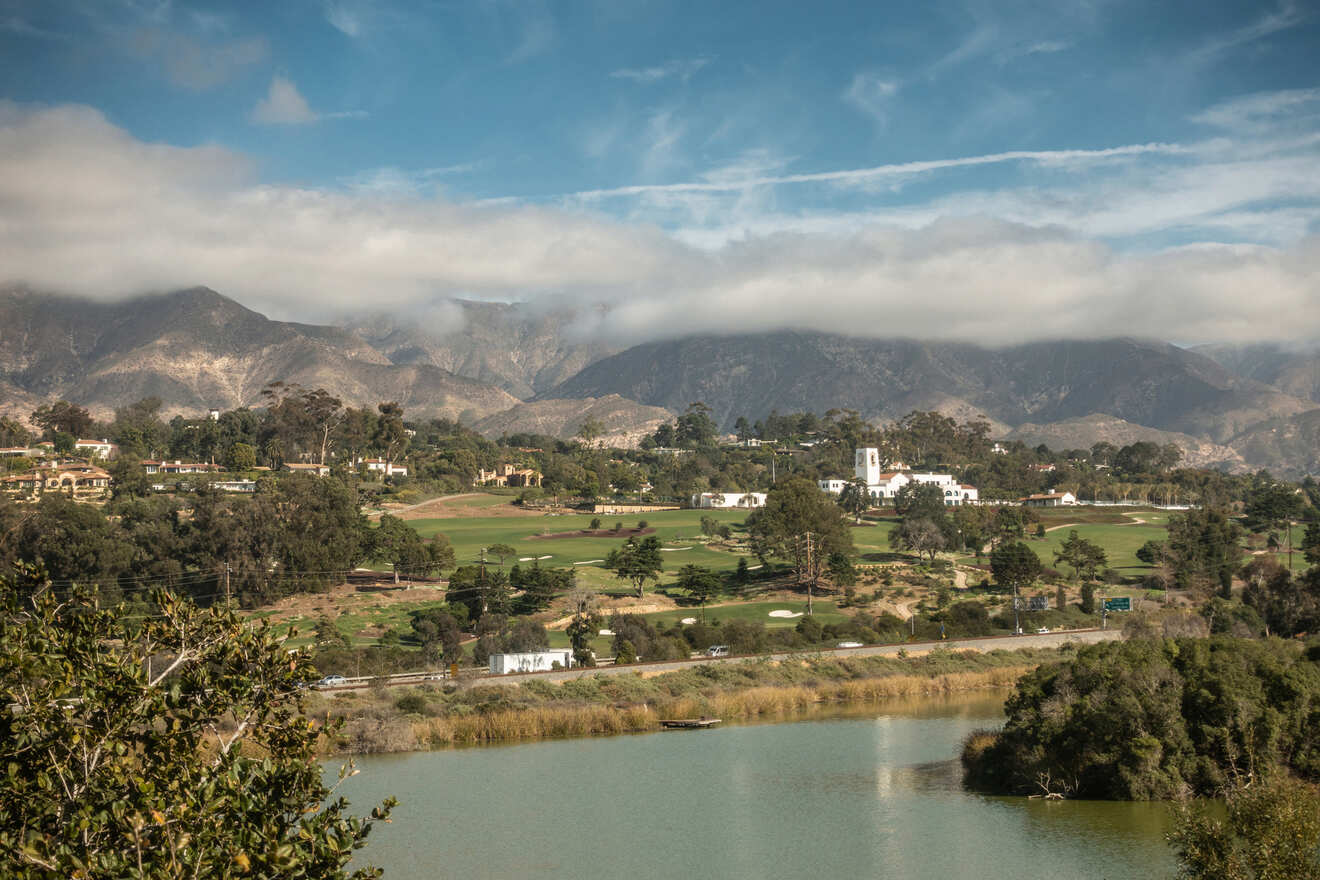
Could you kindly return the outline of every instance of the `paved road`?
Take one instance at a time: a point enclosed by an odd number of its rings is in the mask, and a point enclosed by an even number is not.
[[[501,676],[475,676],[458,680],[462,686],[501,684],[516,684],[532,679],[559,682],[595,675],[615,675],[639,673],[661,673],[716,663],[734,663],[764,660],[784,660],[820,654],[835,656],[894,656],[905,650],[908,655],[924,654],[936,649],[990,651],[1057,647],[1071,643],[1092,643],[1123,638],[1119,629],[1089,629],[1043,634],[1031,634],[1002,636],[827,650],[816,652],[789,652],[746,657],[708,658],[634,664],[622,666],[583,667],[539,673],[518,673]]]

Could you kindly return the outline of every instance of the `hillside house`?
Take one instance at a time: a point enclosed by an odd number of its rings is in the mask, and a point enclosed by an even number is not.
[[[38,468],[31,471],[0,478],[0,488],[7,493],[22,497],[35,498],[47,493],[57,493],[64,494],[76,501],[93,501],[108,497],[110,486],[110,477],[107,471],[93,465],[67,462]]]
[[[218,472],[222,470],[220,465],[209,463],[185,462],[178,460],[171,461],[157,460],[145,460],[141,462],[146,474],[168,474],[173,475],[197,473]]]
[[[400,476],[404,477],[408,476],[408,468],[404,465],[395,464],[379,458],[366,459],[358,458],[356,465],[364,466],[369,473],[377,473],[387,477]]]
[[[752,509],[763,507],[767,497],[766,493],[752,492],[748,493],[732,492],[707,492],[693,495],[691,499],[691,507],[699,509]]]
[[[494,674],[504,674],[549,671],[557,666],[566,669],[573,665],[573,653],[571,649],[564,648],[544,651],[508,653],[494,653],[489,656],[489,673]]]
[[[22,457],[39,455],[42,450],[25,447],[0,447],[0,457]]]
[[[81,453],[104,460],[111,460],[117,456],[119,447],[115,444],[105,439],[97,440],[77,439],[74,446],[76,452]]]
[[[477,482],[490,486],[513,487],[538,487],[542,485],[543,476],[540,472],[530,468],[521,468],[513,464],[505,463],[497,465],[494,470],[479,469]]]
[[[1034,473],[1051,473],[1056,471],[1057,469],[1056,465],[1052,463],[1034,463],[1027,466],[1027,471]]]
[[[285,463],[282,468],[283,472],[305,474],[321,477],[328,476],[330,472],[330,466],[312,463]]]
[[[1072,493],[1065,490],[1065,492],[1044,493],[1031,494],[1019,500],[1023,506],[1034,507],[1048,507],[1069,506],[1078,505],[1077,497]]]

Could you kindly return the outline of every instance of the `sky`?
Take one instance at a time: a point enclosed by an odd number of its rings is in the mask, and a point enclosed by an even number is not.
[[[878,337],[910,336],[994,343],[1131,334],[1180,341],[1320,341],[1320,0],[1267,2],[1020,2],[838,3],[479,0],[293,0],[253,3],[176,0],[0,0],[0,278],[42,289],[109,299],[204,284],[275,318],[327,322],[374,311],[419,320],[451,315],[449,297],[586,306],[583,330],[622,343],[699,332],[738,333],[790,327]]]

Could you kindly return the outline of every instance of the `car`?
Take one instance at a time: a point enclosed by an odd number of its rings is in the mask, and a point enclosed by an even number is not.
[[[725,645],[713,645],[708,648],[706,652],[706,656],[711,657],[719,657],[728,656],[730,652],[729,646]]]
[[[837,648],[859,648],[864,646],[863,642],[855,641],[843,641],[838,643]]]
[[[1036,630],[1037,634],[1046,634],[1050,633],[1050,629],[1047,627],[1041,627]]]
[[[324,677],[317,682],[315,687],[320,688],[324,688],[337,687],[345,685],[347,680],[344,676],[332,674]]]

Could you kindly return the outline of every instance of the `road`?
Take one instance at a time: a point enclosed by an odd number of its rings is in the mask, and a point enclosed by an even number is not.
[[[896,656],[901,652],[911,655],[921,655],[937,649],[983,651],[1060,647],[1066,644],[1088,644],[1123,638],[1120,629],[1087,629],[1044,634],[1028,634],[884,645],[817,651],[804,651],[721,658],[700,658],[652,663],[640,663],[623,666],[577,667],[573,669],[534,673],[517,673],[500,676],[476,675],[459,679],[461,686],[516,684],[532,679],[556,682],[563,682],[594,675],[655,674],[710,664],[768,660],[787,660],[820,654],[831,656]]]

